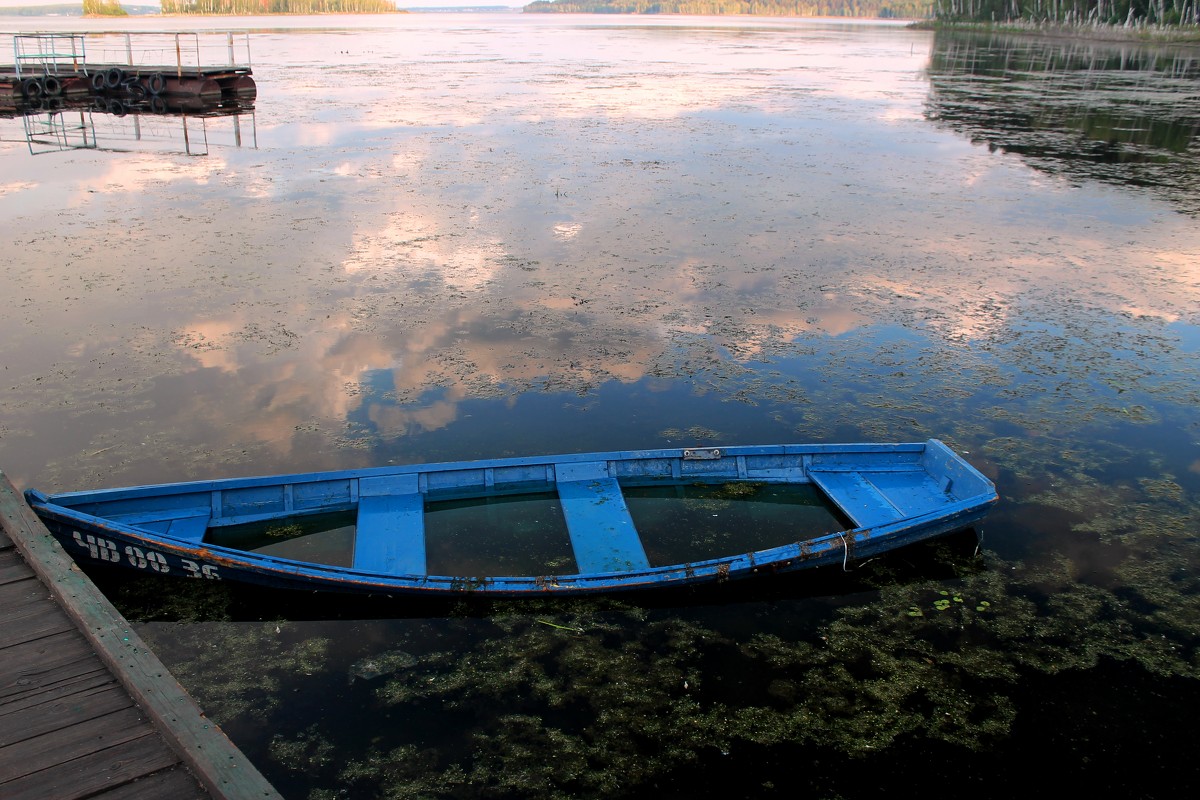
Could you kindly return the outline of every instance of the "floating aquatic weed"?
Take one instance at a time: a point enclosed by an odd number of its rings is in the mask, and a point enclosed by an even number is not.
[[[268,747],[268,754],[274,761],[287,765],[290,771],[308,775],[319,775],[332,764],[336,763],[338,757],[336,745],[324,736],[318,724],[313,724],[294,738],[289,739],[278,733],[273,736]]]
[[[667,441],[674,442],[686,441],[693,443],[718,442],[724,437],[717,431],[699,426],[693,426],[685,430],[674,428],[670,428],[660,431],[659,436]]]
[[[1141,488],[1150,499],[1179,503],[1184,501],[1186,496],[1184,490],[1173,476],[1166,475],[1156,478],[1140,478],[1138,482]]]
[[[210,622],[230,619],[237,589],[218,581],[180,581],[171,583],[172,591],[164,592],[161,576],[122,575],[107,571],[97,571],[89,575],[127,619],[138,622],[166,621],[175,622]]]
[[[273,538],[290,538],[298,536],[304,533],[303,527],[298,524],[284,524],[282,525],[273,525],[266,528],[264,532],[265,536]]]
[[[749,482],[741,483],[735,482],[731,483],[721,484],[712,488],[711,492],[713,496],[722,499],[738,499],[752,497],[761,491],[765,484],[754,482]]]
[[[196,623],[172,627],[168,637],[158,637],[156,628],[145,629],[143,636],[154,640],[155,652],[187,652],[189,657],[170,661],[170,669],[197,699],[207,714],[223,726],[239,720],[265,722],[273,711],[286,701],[282,689],[300,676],[321,675],[328,669],[330,641],[322,637],[293,638],[288,623],[272,621],[259,623]]]
[[[415,656],[403,650],[391,650],[365,657],[355,662],[350,666],[348,681],[352,684],[357,680],[369,681],[387,675],[393,674],[401,670],[408,669],[416,665],[418,660]]]

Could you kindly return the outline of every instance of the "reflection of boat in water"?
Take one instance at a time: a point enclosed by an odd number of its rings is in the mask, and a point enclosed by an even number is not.
[[[993,484],[940,441],[904,444],[788,445],[656,450],[503,459],[184,483],[48,495],[30,490],[26,500],[64,547],[78,559],[160,575],[234,580],[276,587],[358,594],[437,596],[531,596],[593,594],[728,581],[848,562],[965,528],[980,520],[998,498]]]

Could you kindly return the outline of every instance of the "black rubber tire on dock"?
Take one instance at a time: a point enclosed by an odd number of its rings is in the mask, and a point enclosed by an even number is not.
[[[125,74],[123,70],[117,67],[112,67],[105,72],[105,86],[109,89],[115,89],[121,86],[125,79]]]
[[[160,73],[153,73],[148,78],[145,84],[152,95],[159,95],[166,89],[166,79],[164,75]]]
[[[63,86],[61,80],[55,76],[51,75],[47,75],[42,80],[44,94],[48,97],[57,97],[61,95],[63,90]]]
[[[32,100],[44,96],[44,85],[38,78],[26,78],[21,81],[21,88],[22,96],[27,100]]]
[[[105,72],[95,72],[90,75],[90,85],[94,91],[102,91],[106,88],[107,80]]]

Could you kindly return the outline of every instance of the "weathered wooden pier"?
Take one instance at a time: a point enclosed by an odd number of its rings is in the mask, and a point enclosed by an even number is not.
[[[281,798],[278,793],[200,708],[42,525],[7,477],[0,471],[0,655],[0,796],[8,800],[37,800],[191,798]]]

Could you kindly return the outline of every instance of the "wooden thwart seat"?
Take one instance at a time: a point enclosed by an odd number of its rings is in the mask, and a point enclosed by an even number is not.
[[[211,518],[210,509],[203,507],[182,509],[166,509],[161,511],[119,515],[114,515],[111,519],[133,526],[180,539],[196,542],[202,541]]]
[[[855,471],[830,471],[810,470],[810,477],[844,513],[848,515],[858,527],[871,527],[895,521],[903,518],[904,514],[863,475]]]
[[[418,488],[416,475],[400,475],[377,478],[362,478],[359,484],[359,500],[353,562],[353,569],[396,575],[425,575],[427,570],[424,519],[424,499]]]
[[[616,479],[608,476],[607,464],[603,461],[561,465],[557,467],[558,491],[579,573],[626,572],[649,569],[650,565]]]

